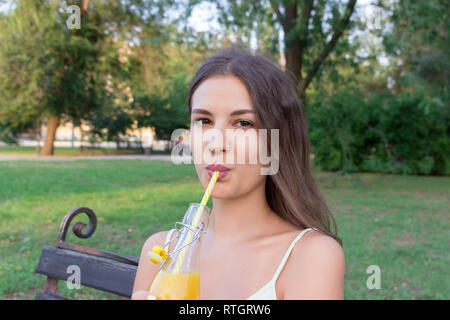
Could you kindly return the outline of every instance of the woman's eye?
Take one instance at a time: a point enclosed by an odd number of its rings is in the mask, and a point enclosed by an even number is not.
[[[200,118],[193,121],[196,122],[194,123],[201,125],[207,125],[211,123],[212,122],[208,119],[204,118]]]
[[[240,120],[235,123],[240,127],[245,128],[249,128],[253,126],[253,123],[249,122],[251,121],[244,120]]]

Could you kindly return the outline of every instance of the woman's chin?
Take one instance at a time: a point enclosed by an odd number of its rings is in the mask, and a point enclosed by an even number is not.
[[[211,197],[218,199],[225,199],[233,197],[233,190],[230,188],[225,184],[216,182],[212,192]]]
[[[225,199],[229,199],[233,197],[229,194],[222,192],[213,192],[211,196],[212,198],[217,199],[223,200]]]
[[[217,180],[214,186],[213,190],[210,196],[217,199],[221,199],[232,198],[234,193],[234,188],[231,187],[231,176],[226,175],[224,178]],[[203,178],[205,189],[207,188],[211,179],[207,172],[203,177]]]

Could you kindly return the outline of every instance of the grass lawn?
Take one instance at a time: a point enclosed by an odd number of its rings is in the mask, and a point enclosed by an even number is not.
[[[92,208],[99,219],[97,230],[89,240],[77,239],[72,233],[68,233],[67,241],[105,250],[138,256],[144,240],[152,233],[172,227],[174,222],[181,220],[188,203],[200,201],[203,191],[192,165],[175,166],[169,162],[137,160],[110,160],[100,161],[79,160],[70,162],[60,161],[0,161],[0,299],[33,299],[36,292],[41,291],[46,277],[34,273],[43,244],[54,245],[59,225],[66,212],[77,206],[86,206]],[[449,299],[450,287],[447,278],[449,259],[449,203],[450,177],[424,177],[369,174],[355,174],[332,178],[332,173],[318,172],[319,183],[335,213],[339,235],[343,240],[346,262],[345,299]],[[108,299],[116,296],[97,292],[91,289],[68,290],[63,282],[59,282],[59,290],[62,295],[77,299]],[[381,270],[381,289],[368,290],[366,283],[368,276],[366,270],[369,265],[378,265]],[[85,223],[88,219],[84,216],[78,216]]]

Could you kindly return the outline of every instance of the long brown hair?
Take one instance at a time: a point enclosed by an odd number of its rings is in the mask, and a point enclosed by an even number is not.
[[[303,105],[295,91],[293,81],[279,68],[263,56],[254,54],[247,48],[240,46],[223,50],[209,57],[198,69],[193,79],[189,90],[187,103],[190,114],[192,110],[191,102],[193,93],[202,82],[215,75],[232,75],[240,78],[246,86],[255,110],[259,128],[272,129],[279,129],[279,169],[276,174],[267,176],[265,191],[268,203],[272,210],[283,219],[300,228],[313,227],[332,237],[342,246],[342,241],[337,235],[337,229],[336,222],[329,208],[312,175],[309,164],[310,154],[310,145]],[[271,142],[268,134],[268,151],[270,147]],[[333,222],[334,232],[330,229]]]

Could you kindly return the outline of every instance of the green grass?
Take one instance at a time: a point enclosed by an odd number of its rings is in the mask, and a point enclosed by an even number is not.
[[[68,234],[67,241],[105,250],[138,256],[144,240],[154,232],[172,227],[174,222],[181,219],[188,203],[199,201],[203,192],[193,166],[177,166],[168,162],[135,160],[121,161],[117,160],[95,161],[78,160],[69,162],[59,161],[0,161],[0,299],[33,299],[36,292],[41,291],[45,277],[33,273],[43,245],[54,245],[59,225],[66,212],[77,206],[87,206],[95,211],[99,219],[97,230],[91,238],[86,240],[78,239],[72,234]],[[319,184],[335,214],[339,235],[343,240],[346,262],[345,299],[448,299],[450,290],[447,278],[449,259],[449,216],[448,212],[450,183],[450,177],[423,177],[368,174],[354,174],[333,178],[331,173],[319,172],[318,176]],[[116,297],[90,289],[68,290],[61,281],[58,287],[62,295],[77,299],[108,299]],[[365,272],[369,265],[378,265],[381,269],[381,289],[369,290],[365,284],[370,275]],[[81,220],[87,222],[87,218],[79,216]]]

